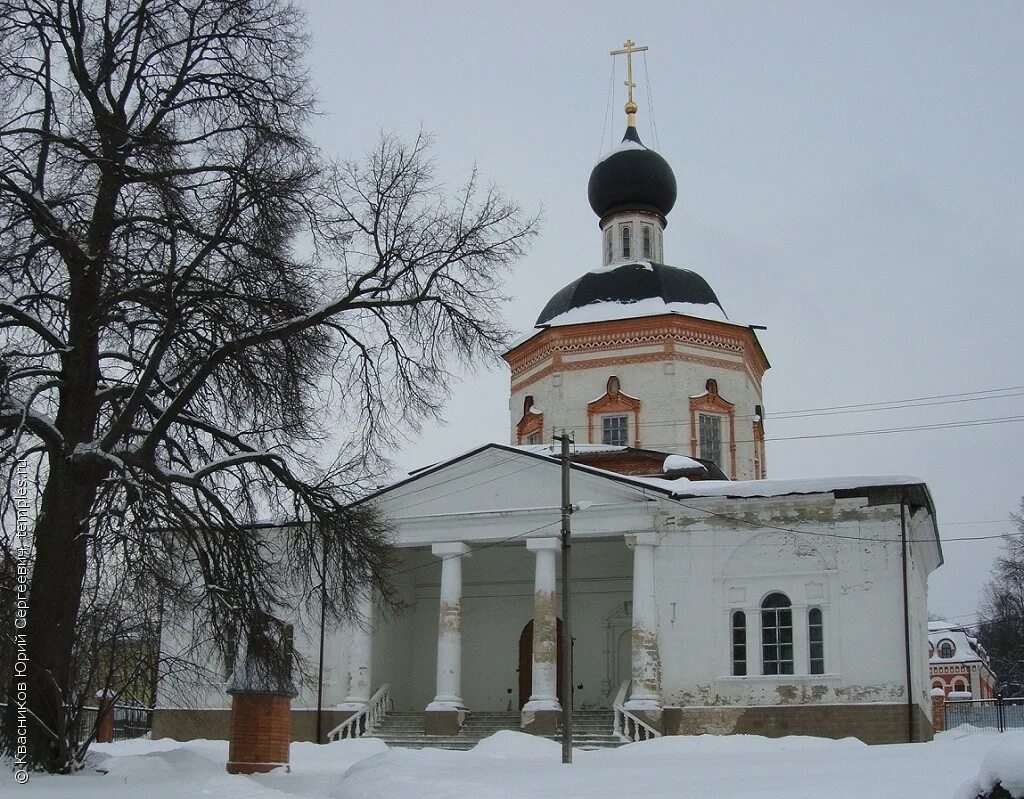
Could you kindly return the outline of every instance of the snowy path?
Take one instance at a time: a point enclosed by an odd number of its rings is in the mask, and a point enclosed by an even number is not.
[[[928,744],[868,747],[852,739],[842,741],[808,738],[765,739],[754,736],[671,738],[609,750],[577,753],[572,767],[559,764],[560,748],[555,742],[512,733],[499,733],[469,752],[393,749],[374,739],[342,742],[323,747],[295,743],[292,748],[292,772],[249,777],[232,776],[225,773],[226,742],[131,741],[96,747],[95,759],[107,774],[89,770],[73,777],[33,776],[27,786],[16,785],[9,772],[0,777],[0,799],[19,797],[66,797],[78,799],[138,799],[330,797],[338,799],[517,799],[521,797],[556,797],[560,799],[619,799],[700,797],[758,799],[867,799],[875,797],[898,799],[953,799],[958,787],[975,776],[986,753],[997,743],[1018,749],[1024,763],[1024,733],[976,734],[957,739],[950,735]]]

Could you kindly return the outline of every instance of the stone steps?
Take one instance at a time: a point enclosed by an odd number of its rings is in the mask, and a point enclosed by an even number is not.
[[[470,714],[457,736],[428,736],[423,733],[423,712],[401,711],[389,713],[375,728],[372,735],[384,741],[390,746],[412,748],[438,748],[458,750],[468,750],[485,738],[501,730],[520,731],[520,714],[516,712],[484,712]],[[618,746],[623,742],[612,733],[612,710],[597,711],[575,711],[573,715],[574,748],[601,748]],[[554,740],[561,740],[556,736],[548,736]]]

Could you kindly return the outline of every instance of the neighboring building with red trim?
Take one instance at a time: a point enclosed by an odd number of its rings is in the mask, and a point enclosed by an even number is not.
[[[973,699],[988,699],[995,695],[996,677],[991,668],[984,648],[967,629],[944,621],[931,621],[929,625],[929,669],[932,688],[942,688],[948,696],[952,692],[964,693],[969,692]]]

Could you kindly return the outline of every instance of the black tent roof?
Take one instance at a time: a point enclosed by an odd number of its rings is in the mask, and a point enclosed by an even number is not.
[[[652,298],[660,298],[666,303],[714,304],[724,315],[724,310],[713,290],[704,278],[692,271],[663,264],[645,261],[624,264],[616,268],[589,272],[558,291],[547,303],[537,319],[537,325],[542,325],[570,310],[599,302],[615,302],[625,305]]]

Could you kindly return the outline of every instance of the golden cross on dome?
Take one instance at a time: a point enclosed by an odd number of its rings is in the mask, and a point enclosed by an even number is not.
[[[635,84],[633,80],[632,65],[632,54],[649,50],[648,46],[636,46],[632,39],[627,39],[622,49],[610,51],[610,55],[614,56],[626,54],[627,74],[627,78],[625,82],[628,92],[628,98],[625,106],[625,110],[627,115],[627,122],[630,127],[635,126],[635,115],[637,110],[637,106],[633,98],[633,91]]]

